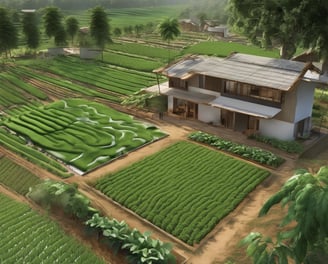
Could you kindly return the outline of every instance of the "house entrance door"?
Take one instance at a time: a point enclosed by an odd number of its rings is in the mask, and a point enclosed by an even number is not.
[[[198,104],[191,102],[187,102],[187,117],[190,118],[194,119],[198,119]]]
[[[235,117],[235,113],[231,111],[225,109],[221,109],[221,122],[223,126],[230,129],[234,129]]]

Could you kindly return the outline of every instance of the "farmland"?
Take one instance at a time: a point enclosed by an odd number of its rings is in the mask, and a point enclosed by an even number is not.
[[[30,187],[35,185],[39,183],[40,179],[29,171],[20,166],[16,163],[5,157],[0,157],[0,183],[21,194],[26,195]]]
[[[102,164],[107,162],[145,144],[163,137],[165,134],[159,131],[156,127],[135,121],[128,115],[121,113],[97,103],[93,103],[80,99],[72,99],[59,101],[19,115],[11,117],[3,122],[5,126],[19,134],[29,139],[36,145],[59,159],[83,172],[85,172],[95,168]]]
[[[46,217],[40,215],[32,210],[26,205],[15,201],[0,193],[0,202],[1,206],[0,217],[1,234],[0,249],[0,259],[1,263],[74,263],[105,263],[90,251],[91,250],[81,245],[75,240],[64,233],[57,224]]]
[[[96,182],[94,186],[108,196],[174,236],[191,245],[199,243],[206,234],[210,232],[217,223],[237,206],[249,192],[253,190],[263,179],[269,175],[267,171],[260,169],[241,161],[236,160],[225,155],[191,143],[181,141],[114,174],[107,175]]]

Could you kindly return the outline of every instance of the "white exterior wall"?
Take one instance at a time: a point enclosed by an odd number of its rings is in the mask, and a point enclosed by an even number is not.
[[[205,94],[209,95],[218,96],[216,97],[220,96],[220,93],[218,92],[208,90],[196,87],[190,86],[188,87],[188,91],[193,92]]]
[[[216,108],[206,105],[202,104],[198,104],[198,120],[199,120],[206,123],[212,122],[215,124],[220,124],[220,109]]]
[[[302,81],[298,87],[297,92],[297,102],[294,122],[296,123],[308,117],[311,117],[314,98],[314,92],[315,88],[313,83]]]
[[[261,134],[265,136],[272,137],[283,140],[294,140],[294,134],[295,124],[282,121],[274,119],[260,119],[259,128],[260,135]]]

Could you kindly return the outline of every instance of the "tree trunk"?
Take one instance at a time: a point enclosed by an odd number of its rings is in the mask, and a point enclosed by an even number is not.
[[[322,63],[322,75],[324,75],[328,76],[328,57],[324,57],[326,58],[323,58]]]
[[[280,58],[285,59],[289,59],[294,55],[296,51],[296,47],[294,43],[286,42],[287,43],[283,43],[280,49]]]

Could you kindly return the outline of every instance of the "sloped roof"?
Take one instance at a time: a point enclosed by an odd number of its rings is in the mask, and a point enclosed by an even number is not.
[[[275,59],[251,55],[235,53],[225,59],[221,59],[216,57],[196,56],[187,58],[171,66],[164,68],[161,72],[169,77],[174,77],[181,78],[192,73],[215,77],[249,84],[268,87],[285,91],[289,90],[294,84],[296,82],[302,78],[305,73],[313,67],[312,63],[308,63],[279,59]]]

